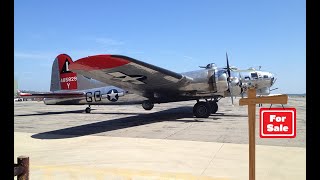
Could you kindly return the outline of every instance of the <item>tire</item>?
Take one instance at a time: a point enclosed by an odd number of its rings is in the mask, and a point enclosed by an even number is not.
[[[91,108],[87,107],[85,110],[86,113],[90,113],[91,112]]]
[[[144,102],[143,100],[142,106],[145,110],[149,110],[153,109],[154,105],[151,101],[147,100],[145,100]]]
[[[210,104],[207,102],[199,102],[195,104],[193,108],[193,112],[194,116],[196,116],[198,118],[208,118],[211,113],[211,111]]]
[[[218,106],[217,102],[213,101],[211,101],[209,102],[211,109],[211,114],[215,114],[218,110]]]

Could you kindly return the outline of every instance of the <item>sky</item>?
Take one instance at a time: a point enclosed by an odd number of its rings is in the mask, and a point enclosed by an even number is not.
[[[272,93],[285,93],[290,94],[306,92],[306,4],[305,0],[269,0],[265,1],[247,0],[200,0],[103,0],[88,1],[74,0],[58,0],[52,1],[30,0],[14,0],[14,75],[20,90],[49,91],[50,85],[52,64],[56,56],[62,53],[68,54],[75,60],[88,56],[100,54],[115,54],[128,56],[178,73],[196,70],[210,63],[214,63],[219,67],[226,67],[226,53],[228,53],[230,65],[243,69],[247,69],[251,67],[274,73],[278,79],[272,88],[279,88]]]

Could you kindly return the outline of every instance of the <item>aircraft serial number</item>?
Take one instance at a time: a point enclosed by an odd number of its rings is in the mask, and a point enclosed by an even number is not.
[[[77,77],[75,76],[73,77],[69,77],[61,78],[61,82],[68,82],[77,81]]]

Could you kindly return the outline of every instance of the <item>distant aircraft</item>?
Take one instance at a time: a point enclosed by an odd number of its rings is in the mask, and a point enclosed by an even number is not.
[[[70,71],[69,67],[73,62],[70,56],[63,54],[59,54],[55,59],[52,66],[52,70],[50,92],[44,93],[25,93],[18,91],[18,96],[22,98],[44,98],[44,103],[48,105],[89,105],[85,110],[86,113],[90,113],[91,109],[90,105],[116,104],[114,102],[118,101],[119,97],[123,96],[128,93],[126,90],[100,82],[94,79],[92,79]]]
[[[196,117],[205,118],[217,112],[218,106],[217,102],[222,98],[230,96],[233,104],[233,96],[242,96],[246,95],[247,89],[253,86],[257,91],[257,95],[266,95],[270,94],[270,87],[275,83],[276,79],[272,73],[253,69],[241,70],[229,66],[228,55],[226,54],[227,67],[223,68],[219,68],[213,63],[201,68],[204,69],[183,73],[177,73],[146,63],[126,56],[118,55],[96,55],[83,58],[69,64],[68,68],[72,71],[71,73],[77,73],[108,84],[112,84],[120,88],[131,91],[148,99],[142,102],[142,107],[146,110],[151,110],[155,103],[163,103],[192,100],[197,100],[193,108],[193,113]],[[68,79],[69,85],[67,85],[67,80],[65,76],[61,77],[61,86],[75,89],[74,79],[75,75],[68,75]]]

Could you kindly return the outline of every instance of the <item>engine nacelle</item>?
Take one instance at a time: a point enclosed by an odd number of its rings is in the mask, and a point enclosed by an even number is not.
[[[228,89],[228,80],[226,72],[223,70],[216,70],[215,73],[215,77],[214,86],[217,93],[225,93]],[[242,90],[240,86],[240,81],[237,77],[233,77],[230,82],[230,86],[232,86],[230,90],[232,91],[232,95],[237,96],[241,94]],[[212,77],[213,79],[213,76]]]
[[[216,70],[215,73],[214,77],[215,79],[215,84],[216,90],[218,93],[222,93],[226,91],[227,90],[228,90],[227,74],[224,71],[220,70]]]

